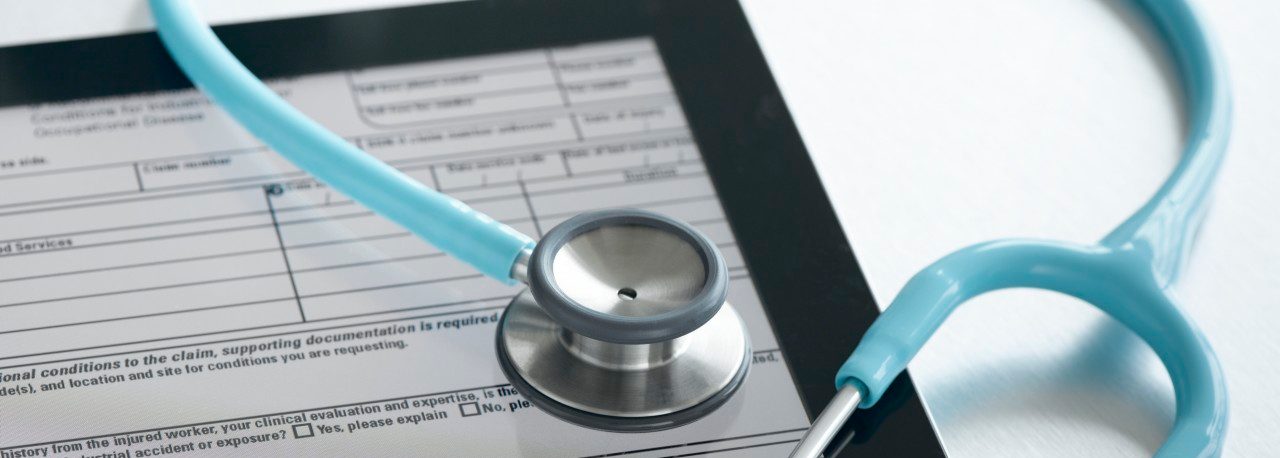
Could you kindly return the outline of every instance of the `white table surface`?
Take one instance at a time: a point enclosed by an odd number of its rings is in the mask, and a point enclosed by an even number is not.
[[[811,1],[745,0],[748,14],[878,301],[885,305],[916,270],[953,249],[996,237],[1029,236],[1088,242],[1098,239],[1152,193],[1177,159],[1182,119],[1176,87],[1157,41],[1120,1]],[[1172,388],[1154,355],[1138,339],[1083,303],[1048,293],[1009,291],[979,297],[958,311],[910,367],[951,456],[1143,456],[1159,447],[1173,418]],[[1235,133],[1210,214],[1178,290],[1182,302],[1215,347],[1228,377],[1232,407],[1227,456],[1275,456],[1280,453],[1280,334],[1280,63],[1280,3],[1266,0],[1198,1],[1217,33],[1231,65],[1236,97]],[[0,46],[145,30],[151,26],[143,0],[8,0],[0,5]],[[200,0],[202,10],[216,24],[414,3],[407,0]]]

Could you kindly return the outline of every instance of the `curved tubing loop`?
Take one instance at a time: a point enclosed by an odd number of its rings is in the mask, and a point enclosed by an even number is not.
[[[1098,246],[1072,245],[1054,241],[1002,240],[975,245],[948,255],[912,278],[885,312],[866,333],[850,359],[840,368],[836,386],[852,383],[865,395],[861,407],[872,406],[954,309],[968,299],[990,291],[1017,287],[1038,288],[1060,292],[1089,302],[1130,329],[1154,349],[1170,375],[1176,395],[1177,418],[1173,429],[1159,456],[1219,456],[1227,419],[1227,393],[1220,367],[1209,344],[1181,312],[1151,274],[1149,262],[1141,252]]]
[[[871,327],[836,376],[837,389],[851,383],[863,394],[862,408],[872,406],[956,307],[974,296],[1003,288],[1026,287],[1055,291],[1087,301],[1136,333],[1155,351],[1172,379],[1176,403],[1175,425],[1156,456],[1188,456],[1219,457],[1229,416],[1226,386],[1219,362],[1207,341],[1168,294],[1203,217],[1207,196],[1224,155],[1230,124],[1230,101],[1224,64],[1189,5],[1180,0],[1136,0],[1137,5],[1150,16],[1170,48],[1184,84],[1190,124],[1187,144],[1179,164],[1151,199],[1097,245],[1087,246],[1048,241],[1014,240],[993,241],[965,248],[946,256],[915,275]]]
[[[296,110],[258,79],[231,54],[196,13],[188,0],[149,0],[160,37],[171,55],[193,83],[264,143],[316,178],[381,215],[399,224],[449,254],[473,266],[488,276],[510,284],[513,266],[521,252],[532,247],[534,243],[529,237],[472,209],[460,201],[435,191],[359,149]]]

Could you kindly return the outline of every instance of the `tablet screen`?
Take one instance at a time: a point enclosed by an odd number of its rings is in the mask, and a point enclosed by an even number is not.
[[[241,453],[259,455],[658,456],[721,453],[737,456],[783,456],[809,423],[653,40],[637,38],[309,75],[268,82],[283,98],[354,144],[431,187],[453,196],[535,238],[579,212],[612,207],[647,208],[688,222],[712,238],[727,257],[731,278],[729,299],[748,325],[754,360],[748,379],[731,401],[706,418],[674,430],[636,434],[605,433],[570,425],[535,409],[507,384],[494,357],[495,322],[517,289],[495,283],[309,177],[267,149],[194,89],[0,109],[0,292],[0,453],[7,456],[145,456]]]

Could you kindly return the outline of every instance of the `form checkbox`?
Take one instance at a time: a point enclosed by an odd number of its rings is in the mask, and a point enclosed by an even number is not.
[[[296,438],[305,438],[314,436],[314,431],[310,423],[301,424],[293,425],[293,433]]]
[[[479,407],[477,402],[470,402],[468,403],[463,403],[459,405],[462,417],[476,416],[481,414]]]

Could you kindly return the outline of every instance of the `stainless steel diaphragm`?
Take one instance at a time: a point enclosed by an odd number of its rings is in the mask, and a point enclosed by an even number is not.
[[[745,379],[750,363],[749,343],[743,322],[731,305],[726,303],[728,274],[722,255],[707,237],[686,224],[658,214],[636,210],[603,210],[579,215],[555,227],[537,244],[526,266],[529,288],[511,302],[498,326],[497,349],[502,369],[515,388],[540,408],[570,422],[601,430],[638,432],[672,428],[703,417],[728,400]]]

